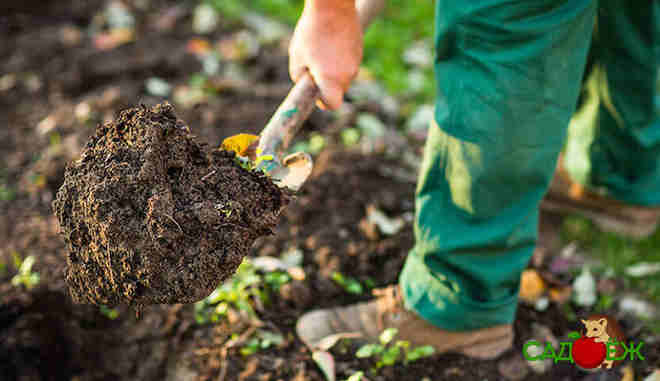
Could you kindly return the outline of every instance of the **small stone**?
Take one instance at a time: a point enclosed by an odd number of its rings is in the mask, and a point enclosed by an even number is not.
[[[38,125],[37,126],[37,130],[40,134],[44,135],[48,133],[52,130],[57,126],[57,118],[53,115],[49,115],[49,116],[40,121]]]
[[[544,325],[536,323],[532,323],[532,332],[531,339],[541,343],[550,343],[555,348],[559,347],[558,341],[549,328]],[[546,373],[553,365],[553,360],[551,359],[544,360],[526,361],[528,365],[535,373],[540,374]],[[542,354],[544,350],[544,346],[530,346],[527,350],[529,355],[533,358]]]
[[[3,92],[11,89],[15,86],[16,82],[16,77],[13,73],[9,73],[0,77],[0,92]]]
[[[219,43],[218,48],[223,58],[236,61],[244,61],[255,57],[259,54],[260,48],[260,44],[258,38],[251,32],[247,30],[243,30],[228,38],[224,39]]]
[[[382,121],[379,118],[372,114],[366,113],[358,115],[356,123],[358,128],[365,137],[370,138],[379,138],[385,135],[386,127]]]
[[[574,296],[574,300],[577,305],[584,307],[591,307],[597,302],[596,286],[596,282],[590,270],[586,267],[576,279],[573,284]]]
[[[408,91],[411,93],[420,93],[423,91],[429,80],[426,73],[423,70],[415,69],[408,72],[407,79]]]
[[[656,370],[652,372],[649,376],[644,379],[643,381],[660,381],[660,369],[656,369]]]
[[[202,68],[204,74],[211,76],[218,74],[220,70],[220,62],[218,57],[214,54],[207,54],[201,58]]]
[[[648,302],[634,296],[624,296],[619,302],[619,307],[622,312],[630,314],[640,318],[649,319],[654,319],[657,315],[657,310],[655,306]]]
[[[427,40],[414,42],[408,49],[406,49],[403,54],[403,59],[407,64],[419,67],[426,68],[430,67],[433,62],[433,53],[432,43]]]
[[[79,122],[83,123],[89,120],[91,115],[91,108],[88,102],[82,102],[75,106],[74,113],[76,117],[76,118]]]
[[[424,140],[426,137],[430,123],[434,117],[434,113],[435,107],[430,104],[426,104],[417,108],[417,109],[407,122],[406,127],[407,133],[419,140]]]
[[[373,205],[369,205],[367,208],[367,220],[369,224],[377,226],[379,231],[385,235],[393,235],[399,232],[405,225],[405,221],[401,217],[393,218],[388,217],[385,213],[380,210]]]
[[[549,298],[544,296],[544,297],[539,298],[534,304],[534,308],[538,311],[544,311],[548,308],[549,304]]]
[[[219,23],[219,17],[215,9],[210,5],[202,3],[196,7],[193,13],[193,22],[192,26],[195,33],[202,34],[206,34],[211,32],[216,29]]]
[[[660,263],[657,262],[655,263],[642,262],[628,267],[625,272],[628,276],[635,277],[644,277],[652,275],[660,272]]]
[[[110,29],[128,28],[132,29],[135,24],[135,18],[128,8],[120,1],[112,1],[107,7],[105,13],[106,20]]]
[[[286,264],[287,268],[301,266],[304,258],[303,251],[298,248],[294,246],[290,248],[285,252],[281,256],[282,261]]]
[[[267,44],[274,43],[288,36],[291,32],[287,26],[274,20],[253,12],[248,12],[242,17],[244,24],[256,32],[261,42]]]
[[[158,77],[152,77],[146,80],[145,85],[147,92],[152,95],[160,97],[164,97],[170,94],[172,87],[169,83],[162,79]]]
[[[41,78],[36,74],[32,73],[28,73],[24,78],[24,84],[27,89],[30,93],[34,93],[38,91],[42,88],[43,84],[43,82]]]

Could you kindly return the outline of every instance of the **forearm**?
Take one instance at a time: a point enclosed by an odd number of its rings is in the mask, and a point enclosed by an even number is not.
[[[326,14],[331,14],[336,17],[348,16],[352,16],[357,13],[356,6],[356,0],[305,0],[305,11],[319,12]]]
[[[305,72],[309,72],[321,92],[321,106],[333,109],[338,108],[342,104],[343,95],[350,85],[351,81],[357,73],[362,56],[362,28],[355,0],[306,0],[303,12],[296,26],[289,49],[290,59],[290,73],[293,80],[297,81]]]
[[[346,8],[350,7],[355,8],[356,0],[305,0],[305,6],[312,6],[318,8],[339,9]]]

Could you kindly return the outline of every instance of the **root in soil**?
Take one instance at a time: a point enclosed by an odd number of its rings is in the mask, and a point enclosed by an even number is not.
[[[125,304],[192,303],[209,295],[218,284],[232,275],[257,238],[272,233],[282,209],[288,202],[288,197],[261,172],[246,170],[236,163],[233,151],[210,150],[196,142],[188,127],[177,118],[171,105],[165,102],[150,109],[144,106],[122,111],[115,121],[99,126],[78,159],[67,166],[64,181],[53,203],[53,209],[58,219],[63,237],[68,247],[66,278],[70,293],[75,302],[109,305]]]

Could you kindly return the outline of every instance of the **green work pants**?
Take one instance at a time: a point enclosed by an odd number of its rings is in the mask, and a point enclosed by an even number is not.
[[[463,1],[437,0],[436,29],[436,76],[438,88],[435,121],[429,132],[416,193],[415,244],[408,257],[400,278],[406,305],[428,321],[444,329],[461,331],[512,323],[515,317],[520,276],[531,256],[537,240],[538,204],[546,192],[566,137],[568,123],[575,110],[594,29],[599,42],[595,59],[605,68],[600,91],[608,91],[594,110],[599,115],[590,154],[593,163],[590,179],[628,201],[640,203],[660,203],[660,176],[658,170],[660,132],[653,103],[658,60],[658,4],[647,1],[547,0],[478,0]]]

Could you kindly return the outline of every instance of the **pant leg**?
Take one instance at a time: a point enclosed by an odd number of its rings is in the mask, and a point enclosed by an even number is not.
[[[438,85],[435,121],[429,132],[416,194],[415,245],[409,255],[399,280],[407,306],[435,325],[450,330],[467,330],[509,323],[514,320],[521,273],[530,258],[537,239],[538,205],[547,188],[566,134],[566,126],[575,107],[594,23],[596,7],[592,0],[573,0],[469,1],[437,0],[436,73]]]
[[[594,46],[597,63],[597,93],[599,104],[596,110],[596,128],[590,150],[591,173],[588,180],[591,186],[605,188],[612,197],[635,204],[648,205],[660,205],[660,106],[655,103],[660,64],[660,1],[640,1],[600,0]]]

